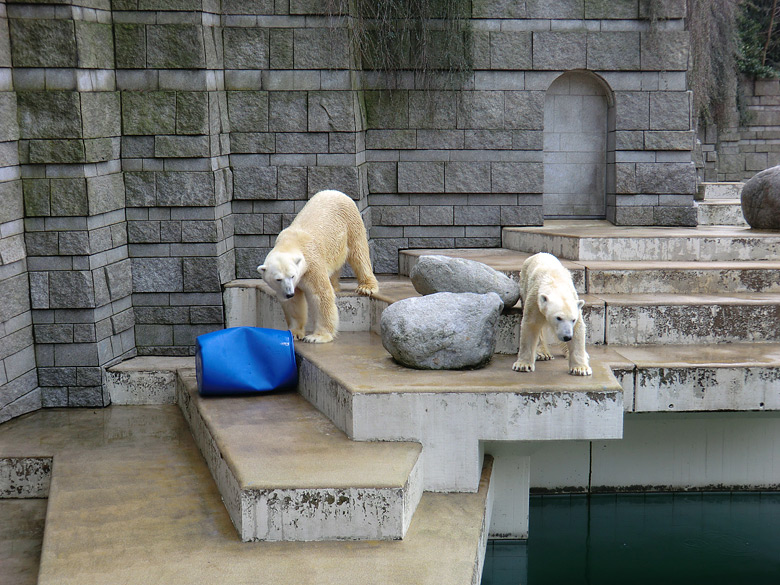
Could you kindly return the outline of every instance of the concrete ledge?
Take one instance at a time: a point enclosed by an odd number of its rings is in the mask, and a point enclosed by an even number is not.
[[[130,359],[111,367],[106,370],[106,388],[113,404],[124,405],[165,404],[176,404],[176,390],[177,370],[195,368],[194,358],[188,357],[142,356]]]
[[[756,343],[674,347],[659,346],[619,347],[614,351],[636,364],[634,412],[722,411],[759,411],[780,410],[780,344],[760,344]]]
[[[232,520],[243,540],[294,541],[334,540],[390,540],[403,538],[422,494],[420,445],[415,443],[356,443],[348,439],[298,394],[288,393],[248,397],[202,398],[197,393],[194,371],[181,376],[179,403],[216,482]]]
[[[780,233],[733,226],[705,226],[694,228],[633,227],[615,226],[607,221],[583,220],[575,222],[560,220],[548,220],[543,227],[509,227],[502,230],[503,247],[522,252],[547,252],[568,260],[653,261],[718,261],[761,260],[780,257]]]
[[[480,370],[458,371],[426,371],[412,370],[396,364],[384,349],[378,336],[369,332],[343,334],[333,343],[320,345],[300,344],[296,346],[300,373],[299,392],[352,438],[361,441],[383,440],[420,442],[423,446],[424,489],[434,491],[473,491],[477,490],[480,467],[479,442],[488,440],[501,441],[619,438],[622,432],[623,390],[607,364],[593,362],[593,377],[570,376],[565,360],[540,361],[534,373],[521,374],[510,370],[514,356],[496,355],[488,366]]]

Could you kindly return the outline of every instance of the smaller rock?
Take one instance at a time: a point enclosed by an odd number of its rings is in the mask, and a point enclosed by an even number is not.
[[[461,369],[482,367],[490,361],[495,350],[497,325],[503,304],[499,296],[493,292],[486,294],[441,292],[422,297],[413,297],[396,302],[383,311],[380,326],[383,346],[402,365],[418,369]]]
[[[747,223],[754,229],[761,229],[780,230],[780,165],[759,172],[745,183],[741,193],[741,204],[743,215]]]
[[[520,296],[520,289],[519,284],[500,272],[480,262],[462,258],[454,258],[441,255],[424,255],[419,258],[417,263],[411,271],[410,278],[414,287],[420,294],[427,295],[440,292],[464,293],[468,292],[482,294],[493,292],[499,295],[505,307],[509,308],[516,304]]]

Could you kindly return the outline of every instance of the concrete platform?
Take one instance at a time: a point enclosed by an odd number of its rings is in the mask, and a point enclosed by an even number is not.
[[[36,585],[42,545],[47,504],[47,499],[0,499],[0,585]]]
[[[693,228],[682,228],[615,226],[604,220],[547,220],[542,227],[507,227],[502,230],[503,247],[513,250],[530,253],[547,252],[569,260],[644,261],[724,261],[777,259],[780,255],[780,232],[755,230],[746,227],[726,226],[705,226]]]
[[[616,352],[635,364],[635,379],[634,412],[702,412],[725,411],[759,411],[780,410],[780,344],[734,344],[674,347],[660,346],[615,347]]]
[[[510,369],[515,357],[497,354],[484,369],[459,371],[423,371],[406,368],[396,363],[383,347],[378,336],[370,332],[341,334],[335,342],[327,344],[296,344],[299,363],[299,392],[353,439],[361,441],[414,441],[423,444],[424,489],[434,491],[474,491],[478,485],[481,441],[519,441],[530,440],[619,438],[622,432],[623,390],[607,363],[593,362],[594,375],[589,377],[570,376],[565,360],[540,361],[534,373],[517,373]]]
[[[350,440],[319,412],[295,392],[246,397],[205,398],[198,395],[194,371],[180,372],[179,403],[216,482],[232,520],[243,540],[291,541],[346,540],[390,540],[403,538],[422,494],[421,446],[416,443],[394,442],[359,443]]]
[[[487,456],[476,494],[424,494],[404,541],[385,541],[296,543],[240,542],[207,467],[177,406],[170,405],[154,406],[115,406],[100,410],[82,409],[47,409],[18,418],[0,426],[0,459],[44,453],[54,460],[38,582],[42,585],[104,585],[108,583],[164,583],[168,585],[246,584],[261,581],[280,585],[313,582],[324,585],[350,583],[356,584],[461,585],[478,583],[489,524],[491,459]]]

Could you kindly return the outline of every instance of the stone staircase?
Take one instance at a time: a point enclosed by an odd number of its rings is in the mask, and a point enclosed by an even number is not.
[[[722,225],[747,226],[741,208],[741,190],[745,183],[731,182],[709,183],[705,182],[700,184],[696,198],[697,214],[699,226],[712,225]]]

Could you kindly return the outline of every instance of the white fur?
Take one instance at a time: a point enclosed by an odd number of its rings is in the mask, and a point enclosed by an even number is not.
[[[547,346],[545,337],[554,337],[559,341],[567,344],[569,360],[569,373],[573,375],[591,375],[592,371],[589,365],[589,357],[585,349],[586,330],[581,311],[584,301],[579,299],[570,274],[555,256],[545,253],[539,253],[528,258],[523,264],[520,278],[521,296],[523,300],[523,310],[518,357],[511,369],[522,372],[535,371],[535,359],[548,360],[553,358]]]
[[[288,326],[296,338],[307,342],[322,343],[332,341],[338,331],[338,313],[335,303],[335,294],[339,289],[339,274],[345,262],[349,263],[358,279],[357,293],[368,295],[378,292],[378,283],[372,271],[365,228],[355,203],[346,194],[331,190],[317,193],[311,198],[289,226],[278,235],[275,245],[258,270],[267,284],[273,289],[281,303]],[[305,334],[309,304],[314,308],[314,331],[310,335]]]

